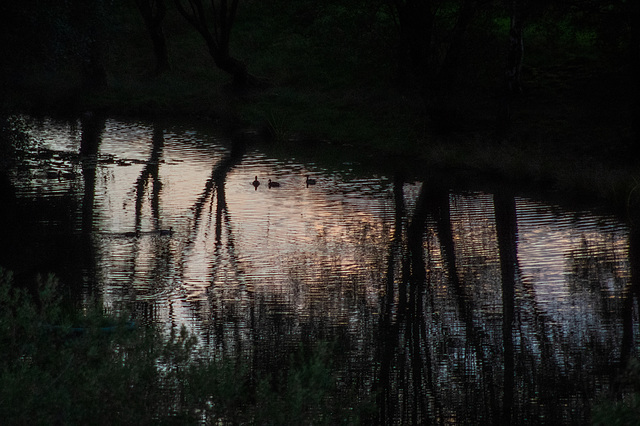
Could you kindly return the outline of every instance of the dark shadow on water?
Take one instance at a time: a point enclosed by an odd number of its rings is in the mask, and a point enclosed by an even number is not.
[[[512,194],[496,193],[494,197],[494,205],[502,284],[502,305],[503,327],[502,333],[503,343],[504,373],[502,396],[502,409],[501,424],[506,425],[512,424],[515,387],[515,359],[513,335],[515,308],[515,292],[516,280],[519,276],[519,270],[517,252],[517,220],[515,199]]]
[[[127,303],[139,318],[175,328],[188,316],[212,353],[247,358],[257,384],[260,372],[277,372],[271,385],[280,387],[287,376],[278,369],[288,363],[299,344],[304,353],[318,341],[330,341],[334,373],[343,387],[356,386],[362,400],[376,399],[372,424],[440,424],[445,418],[460,424],[535,424],[551,418],[565,424],[589,422],[589,410],[600,388],[608,389],[615,379],[612,366],[623,368],[636,355],[638,288],[638,230],[631,228],[628,260],[618,242],[626,233],[607,234],[597,227],[582,230],[581,213],[535,203],[535,215],[548,212],[548,220],[526,224],[522,216],[523,200],[509,192],[473,194],[455,192],[433,177],[419,184],[398,173],[391,179],[371,179],[373,190],[363,195],[363,185],[326,174],[315,192],[305,189],[291,197],[318,197],[308,200],[364,210],[365,215],[338,229],[336,243],[326,236],[333,225],[332,209],[303,225],[312,229],[309,248],[291,250],[295,259],[282,263],[285,270],[271,282],[252,282],[245,224],[233,190],[234,168],[271,167],[256,163],[240,140],[233,142],[223,155],[211,155],[213,165],[205,162],[190,199],[175,216],[163,217],[168,202],[170,175],[162,166],[170,135],[158,124],[140,146],[152,148],[138,175],[127,175],[127,188],[134,187],[135,217],[126,232],[93,229],[103,213],[93,208],[100,203],[99,154],[104,142],[105,120],[92,114],[81,118],[78,186],[51,195],[18,197],[11,179],[0,180],[0,220],[13,225],[0,230],[5,245],[0,254],[0,264],[24,274],[55,272],[75,297],[99,298],[95,277],[100,274],[100,247],[115,247],[123,258],[116,271],[125,277],[109,289],[115,302]],[[537,281],[525,262],[532,249],[519,239],[524,228],[532,240],[565,221],[572,233],[561,234],[569,241],[577,234],[581,242],[559,256],[564,276],[557,288],[572,303],[568,309],[544,292],[554,285]],[[342,252],[321,257],[343,242],[356,260],[367,264],[365,272],[341,271]],[[253,200],[286,200],[288,185],[280,191],[254,191],[246,185]],[[136,291],[148,291],[145,285],[156,286],[166,293],[136,299]],[[543,239],[534,249],[542,251],[556,242]],[[197,258],[196,273],[187,266],[191,253]],[[173,225],[173,235],[160,237],[161,229]],[[195,277],[197,290],[190,294],[188,279]],[[631,277],[624,292],[615,293],[627,277]],[[480,213],[469,214],[467,202]],[[249,242],[263,251],[262,241]],[[313,269],[314,277],[307,277],[305,268]],[[323,185],[335,178],[335,188]],[[102,238],[110,244],[96,244]]]
[[[80,269],[84,271],[83,284],[84,292],[95,296],[95,252],[92,240],[94,217],[94,207],[96,188],[96,178],[99,148],[102,140],[102,135],[105,129],[105,118],[97,114],[91,113],[84,113],[81,118],[81,137],[80,154],[82,174],[84,183],[84,191],[82,201],[82,212],[81,243],[83,256]]]

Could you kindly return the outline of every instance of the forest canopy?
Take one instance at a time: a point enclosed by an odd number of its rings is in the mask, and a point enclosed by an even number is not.
[[[259,106],[287,95],[287,102],[294,103],[305,97],[307,104],[320,106],[328,96],[343,109],[356,104],[374,115],[384,109],[385,121],[398,118],[390,110],[400,102],[402,111],[410,111],[411,120],[427,118],[432,128],[448,131],[459,128],[473,116],[480,121],[492,120],[509,129],[523,93],[531,95],[524,104],[525,109],[552,103],[553,99],[535,97],[537,87],[561,97],[563,89],[582,84],[595,89],[590,104],[601,105],[603,94],[595,90],[599,84],[616,99],[608,99],[609,106],[624,113],[628,127],[638,115],[638,72],[640,61],[638,27],[640,6],[631,1],[435,0],[358,0],[315,2],[310,1],[200,0],[96,0],[89,5],[83,0],[44,3],[30,0],[4,3],[0,6],[1,15],[10,17],[0,31],[4,108],[50,106],[72,109],[103,105],[129,112],[180,112],[221,115],[221,111],[205,111],[219,103],[220,89],[229,86],[233,91],[256,90],[263,95],[252,98],[253,111],[244,114],[250,121],[260,115]],[[291,116],[291,126],[300,126]]]

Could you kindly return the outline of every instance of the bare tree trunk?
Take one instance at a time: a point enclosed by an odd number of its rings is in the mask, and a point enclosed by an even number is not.
[[[475,16],[479,6],[477,0],[468,0],[463,2],[459,12],[457,21],[451,35],[451,41],[447,50],[446,55],[438,72],[438,82],[442,84],[448,92],[451,89],[456,78],[465,33],[471,24]]]
[[[376,399],[378,411],[377,424],[389,424],[393,418],[393,401],[391,384],[393,357],[396,348],[398,336],[398,324],[393,322],[395,289],[396,276],[395,271],[397,258],[401,257],[404,216],[406,212],[403,189],[404,180],[399,172],[394,177],[395,223],[393,237],[389,249],[387,260],[386,290],[381,300],[380,308],[379,327],[381,337],[378,357],[380,361],[378,373],[373,388]]]
[[[399,27],[399,55],[401,78],[415,86],[422,97],[427,114],[440,126],[449,127],[455,119],[455,107],[452,103],[450,94],[456,79],[465,35],[477,12],[485,2],[480,0],[460,0],[453,28],[442,30],[448,26],[441,24],[438,10],[443,3],[435,0],[388,0],[392,11],[396,13]]]
[[[632,106],[632,117],[633,137],[630,156],[629,157],[633,164],[637,163],[638,156],[640,155],[640,2],[632,0],[629,4],[629,16],[631,33],[630,38],[630,49],[629,54],[630,58],[630,70],[631,74],[633,95]]]
[[[234,58],[229,55],[228,51],[221,51],[210,46],[209,50],[214,62],[218,68],[232,75],[234,88],[243,88],[254,85],[258,85],[256,78],[249,75],[246,65],[241,61]]]
[[[104,64],[103,51],[103,44],[99,34],[91,34],[88,43],[84,57],[81,58],[82,62],[82,88],[88,90],[100,90],[104,89],[108,86],[106,69]]]
[[[524,19],[520,10],[520,4],[519,0],[511,0],[511,11],[509,37],[509,48],[507,58],[506,76],[509,93],[512,94],[520,93],[522,91],[521,80],[521,71],[524,54],[523,32],[524,26]]]
[[[243,62],[231,56],[229,52],[229,45],[232,27],[235,19],[239,0],[211,0],[209,11],[202,0],[174,0],[177,8],[181,14],[202,36],[213,59],[216,66],[222,70],[232,75],[234,87],[241,89],[249,87],[261,87],[265,85],[264,81],[248,73],[246,66]]]
[[[505,80],[504,99],[501,111],[498,118],[498,126],[501,131],[506,133],[511,127],[513,99],[522,92],[521,73],[524,55],[524,44],[523,39],[524,21],[525,21],[522,9],[522,0],[511,0],[509,39],[505,72]]]
[[[166,14],[166,6],[163,0],[136,0],[136,4],[142,16],[153,45],[155,59],[156,63],[155,70],[157,76],[170,69],[170,64],[166,40],[163,29],[162,23]]]
[[[392,2],[392,8],[396,11],[398,19],[400,44],[399,48],[400,54],[400,67],[405,70],[409,70],[412,79],[416,79],[415,83],[423,88],[425,87],[430,79],[431,67],[429,63],[433,28],[433,24],[435,16],[432,10],[432,1],[428,0],[424,1],[418,0],[396,0]]]
[[[105,65],[105,56],[108,39],[108,18],[110,10],[104,1],[94,1],[92,2],[76,2],[70,10],[70,16],[77,32],[76,36],[78,40],[76,50],[80,64],[82,89],[89,91],[95,91],[104,89],[108,86],[107,73]]]

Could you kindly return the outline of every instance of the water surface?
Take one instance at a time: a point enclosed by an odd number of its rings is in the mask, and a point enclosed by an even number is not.
[[[88,116],[79,121],[30,120],[32,149],[11,171],[19,211],[28,213],[17,221],[28,236],[13,237],[9,250],[22,259],[34,259],[22,267],[57,272],[82,299],[100,299],[110,310],[131,311],[138,320],[154,322],[166,330],[186,325],[212,353],[253,357],[255,365],[274,369],[299,342],[339,341],[344,355],[336,363],[336,374],[355,388],[360,398],[375,400],[379,423],[516,424],[585,424],[593,402],[611,390],[614,370],[625,356],[635,353],[636,341],[638,314],[634,304],[624,303],[630,286],[629,229],[614,217],[587,211],[575,211],[528,197],[439,187],[430,181],[402,181],[396,176],[353,171],[356,161],[327,167],[291,156],[275,158],[264,145],[238,146],[214,130],[188,125],[126,121]],[[318,180],[315,185],[305,185],[307,174]],[[6,253],[5,263],[23,265]],[[261,183],[256,189],[251,183],[256,175]],[[268,178],[281,184],[269,189]],[[631,317],[633,328],[623,325]]]

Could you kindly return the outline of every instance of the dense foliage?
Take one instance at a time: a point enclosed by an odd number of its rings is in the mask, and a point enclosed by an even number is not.
[[[176,0],[96,1],[88,9],[83,1],[70,0],[43,7],[39,1],[7,2],[0,7],[1,16],[10,16],[0,33],[3,62],[0,78],[9,83],[8,97],[16,97],[16,90],[46,86],[49,92],[83,94],[75,89],[104,89],[108,83],[114,88],[132,83],[144,87],[147,75],[171,73],[170,82],[164,80],[163,91],[179,90],[184,98],[191,89],[183,86],[185,81],[219,87],[229,78],[213,68],[218,67],[232,75],[237,85],[251,82],[239,75],[248,72],[265,78],[280,91],[298,89],[307,95],[314,92],[353,91],[363,87],[388,98],[390,88],[422,99],[421,109],[437,119],[439,114],[467,112],[467,108],[482,108],[481,100],[497,96],[504,90],[506,69],[512,66],[512,48],[525,50],[514,58],[531,68],[558,66],[575,59],[590,59],[588,67],[633,65],[637,12],[627,1],[585,2],[442,0],[365,1],[361,0],[318,2],[305,1],[285,2]],[[514,45],[514,37],[523,39]]]
[[[186,10],[200,4],[207,9],[199,17],[208,25],[192,25],[172,0],[110,0],[46,2],[29,0],[0,3],[0,58],[0,153],[16,150],[16,122],[5,113],[16,109],[71,114],[94,108],[129,114],[189,114],[232,126],[261,125],[279,142],[311,136],[370,146],[417,158],[430,146],[431,164],[486,168],[533,181],[566,180],[573,173],[590,192],[602,187],[620,201],[630,199],[628,181],[607,179],[605,157],[635,162],[638,145],[632,126],[640,124],[640,2],[625,0],[589,1],[481,0],[419,0],[239,1],[232,19],[216,20],[210,6],[221,2],[180,1]],[[52,280],[45,280],[40,301],[35,305],[27,293],[12,290],[8,273],[1,273],[1,314],[0,417],[14,424],[32,420],[35,412],[43,424],[121,419],[132,422],[191,421],[203,417],[241,422],[264,415],[289,417],[305,422],[331,400],[331,382],[323,355],[305,358],[312,364],[296,363],[290,375],[264,381],[246,367],[230,363],[201,363],[193,358],[194,342],[186,334],[172,334],[167,341],[154,331],[121,329],[107,336],[100,332],[103,315],[87,318],[86,334],[68,336],[76,319],[62,313],[51,289]],[[224,37],[224,59],[259,79],[229,77],[203,31],[216,25]],[[602,417],[635,415],[637,403],[601,409]],[[237,82],[269,81],[245,91],[227,90],[231,79]],[[0,194],[8,199],[12,188],[0,162]],[[465,144],[444,143],[437,135],[463,132]],[[566,168],[567,160],[583,154],[588,162]],[[487,148],[488,135],[499,142],[496,151]],[[274,388],[287,389],[271,397]]]
[[[330,367],[328,346],[320,345],[312,351],[301,351],[291,355],[289,365],[282,365],[278,372],[253,371],[241,360],[222,359],[214,354],[205,357],[195,338],[183,329],[164,336],[156,330],[109,315],[95,308],[87,307],[82,314],[67,310],[57,291],[57,280],[51,276],[41,279],[37,298],[33,298],[27,291],[14,287],[11,273],[0,268],[0,414],[4,424],[191,424],[210,423],[239,424],[356,424],[364,406],[354,406],[336,397],[336,383]]]

